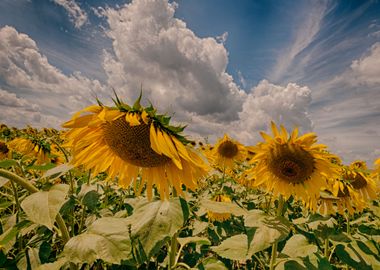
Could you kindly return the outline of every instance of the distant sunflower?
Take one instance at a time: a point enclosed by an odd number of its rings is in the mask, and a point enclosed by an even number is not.
[[[260,133],[266,142],[260,143],[255,147],[255,154],[250,163],[256,165],[247,171],[247,175],[254,175],[255,179],[255,186],[262,186],[267,190],[277,196],[281,194],[287,198],[292,195],[306,202],[311,200],[315,204],[321,189],[326,186],[326,178],[338,175],[338,167],[329,160],[330,154],[325,151],[326,145],[316,145],[316,135],[313,133],[308,133],[298,137],[298,128],[294,129],[290,137],[283,125],[280,132],[272,121],[271,125],[273,137],[263,132]]]
[[[208,211],[207,214],[208,217],[211,222],[213,221],[217,221],[222,222],[229,219],[231,217],[231,213],[218,213],[210,211]],[[219,194],[213,197],[212,201],[221,202],[225,202],[230,203],[231,201],[231,200],[228,196]]]
[[[352,163],[349,167],[345,169],[344,179],[348,181],[356,191],[360,194],[363,199],[367,202],[371,200],[375,200],[377,198],[376,189],[377,189],[375,180],[371,176],[367,171],[367,167],[364,161],[361,161],[359,164],[357,161]]]
[[[10,150],[18,152],[21,154],[30,158],[36,159],[36,164],[44,164],[50,162],[49,153],[50,155],[50,145],[43,140],[41,140],[37,138],[27,138],[19,137],[14,139],[8,143],[8,146]]]
[[[152,188],[154,184],[158,188],[161,199],[168,198],[170,193],[169,186],[173,186],[179,194],[183,195],[182,184],[193,191],[197,187],[197,180],[206,175],[208,168],[198,154],[187,146],[188,141],[180,134],[184,128],[169,125],[170,117],[157,114],[152,105],[144,108],[140,105],[141,95],[132,107],[124,103],[116,95],[115,107],[107,107],[102,104],[90,106],[75,114],[71,120],[65,123],[63,127],[72,129],[66,133],[66,147],[71,148],[73,157],[72,163],[76,166],[83,165],[86,170],[91,169],[95,175],[101,172],[107,172],[109,179],[118,178],[119,184],[125,188],[134,182],[136,189],[139,179],[141,184],[136,193],[140,193],[145,182],[148,199],[152,199]],[[81,116],[83,112],[88,113]]]
[[[349,183],[337,179],[331,191],[325,188],[322,192],[315,207],[310,207],[314,212],[318,212],[322,215],[329,215],[338,213],[344,215],[347,211],[351,216],[356,212],[361,212],[366,207],[366,203],[362,199],[360,196]]]
[[[244,162],[247,156],[247,152],[245,148],[242,144],[237,141],[230,138],[226,133],[223,138],[219,139],[215,145],[210,149],[206,155],[211,163],[214,167],[223,171],[227,169],[232,169],[236,162]]]
[[[1,141],[0,142],[0,160],[3,159],[4,159],[8,158],[9,154],[9,150],[7,144],[5,142]]]

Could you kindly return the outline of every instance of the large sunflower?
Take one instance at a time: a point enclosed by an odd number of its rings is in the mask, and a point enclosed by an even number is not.
[[[321,189],[326,186],[327,178],[336,176],[338,173],[338,166],[331,163],[329,159],[331,155],[323,150],[327,147],[321,144],[315,145],[317,136],[313,133],[308,133],[298,137],[298,128],[294,129],[290,137],[285,129],[282,125],[280,132],[272,121],[271,125],[273,137],[263,132],[260,133],[266,142],[260,143],[254,148],[255,155],[250,162],[256,165],[247,171],[247,175],[252,175],[256,178],[254,182],[255,186],[261,186],[276,196],[282,194],[287,198],[293,194],[297,199],[301,199],[305,202],[310,202],[315,203]]]
[[[223,171],[227,169],[232,169],[236,162],[244,162],[247,156],[247,152],[245,148],[242,144],[237,141],[230,138],[226,133],[223,138],[219,139],[215,145],[208,151],[207,156],[210,162],[214,167]]]
[[[77,166],[82,164],[85,169],[91,169],[94,173],[107,172],[109,180],[117,177],[120,185],[126,187],[133,183],[135,187],[140,183],[137,193],[140,193],[145,182],[148,199],[152,199],[152,190],[153,184],[158,188],[161,198],[168,198],[170,193],[169,187],[173,186],[179,194],[183,195],[182,184],[193,191],[197,187],[197,180],[206,175],[208,168],[198,154],[187,146],[188,141],[180,134],[184,128],[169,125],[170,117],[157,114],[152,105],[145,108],[140,105],[141,95],[132,108],[116,97],[115,107],[108,107],[101,104],[88,107],[74,115],[72,119],[64,124],[63,127],[72,129],[65,134],[67,141],[65,146],[71,148],[73,157],[72,163]],[[80,115],[85,112],[85,115]]]

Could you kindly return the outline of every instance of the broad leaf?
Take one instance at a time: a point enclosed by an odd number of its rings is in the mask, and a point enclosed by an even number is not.
[[[69,186],[65,184],[58,184],[60,185],[55,185],[48,191],[42,191],[31,194],[22,201],[21,206],[25,212],[29,220],[41,225],[45,225],[47,227],[52,230],[55,220],[57,214],[62,206],[65,202],[66,196],[69,189]]]
[[[317,246],[310,244],[309,243],[306,237],[300,234],[296,234],[286,241],[285,247],[283,248],[282,253],[287,255],[287,256],[295,258],[298,257],[306,257],[316,252],[317,252],[318,248]]]
[[[146,200],[141,201],[134,210],[133,214],[129,217],[127,219],[131,225],[133,238],[138,239],[143,247],[146,254],[150,257],[162,247],[164,239],[171,237],[183,226],[184,220],[181,204],[178,198],[167,201],[157,201],[149,202]]]
[[[209,257],[202,261],[201,267],[202,266],[204,267],[200,269],[209,270],[225,270],[229,269],[224,265],[224,263],[213,257]]]
[[[121,260],[126,260],[131,258],[131,243],[128,230],[129,222],[124,218],[105,217],[94,222],[85,233],[74,237],[69,240],[65,246],[63,253],[67,261],[78,263],[91,263],[98,259],[104,260],[104,261],[109,263],[120,264]]]
[[[248,259],[247,255],[248,249],[248,240],[247,235],[243,234],[239,234],[241,235],[236,235],[226,239],[218,246],[210,248],[215,252],[221,257],[233,260],[244,260],[244,261]]]

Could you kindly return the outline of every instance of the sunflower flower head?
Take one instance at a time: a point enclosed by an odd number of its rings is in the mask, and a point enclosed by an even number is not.
[[[207,214],[208,218],[211,222],[216,221],[222,222],[229,219],[231,217],[231,213],[218,213],[210,211],[208,211]],[[231,198],[225,195],[218,194],[212,198],[213,201],[220,202],[224,202],[231,203]]]
[[[0,160],[2,159],[6,159],[8,157],[10,152],[6,143],[5,142],[0,140]]]
[[[226,134],[222,138],[218,140],[214,147],[210,147],[209,150],[205,154],[208,158],[213,167],[223,171],[227,169],[232,169],[236,162],[244,162],[247,155],[247,151],[243,145],[237,141],[232,139]]]
[[[271,125],[273,137],[263,132],[261,134],[265,141],[257,145],[254,150],[256,154],[249,163],[256,165],[247,171],[247,175],[255,175],[255,186],[261,186],[269,192],[272,192],[274,196],[283,195],[286,199],[292,195],[306,203],[311,200],[315,204],[321,189],[326,186],[328,177],[335,177],[339,174],[337,165],[333,164],[329,159],[331,156],[325,149],[326,145],[316,144],[317,138],[314,133],[308,133],[298,137],[298,128],[295,128],[290,136],[282,125],[280,131],[272,121]]]
[[[362,161],[360,163],[356,161],[349,166],[344,168],[343,178],[348,182],[349,182],[354,190],[359,193],[359,194],[364,201],[368,202],[377,198],[377,192],[376,182],[374,178],[367,170],[366,164]]]
[[[27,135],[27,138],[22,137],[18,137],[14,139],[8,143],[8,148],[13,151],[15,151],[25,156],[36,160],[36,164],[44,164],[50,162],[50,157],[49,159],[50,151],[50,144],[43,139],[38,138],[34,136]]]
[[[107,172],[109,179],[118,178],[119,185],[126,187],[133,183],[137,194],[141,193],[145,182],[148,199],[152,199],[152,186],[156,186],[162,199],[169,197],[171,185],[181,195],[183,185],[192,190],[196,189],[198,179],[206,175],[208,170],[207,166],[199,155],[187,145],[189,141],[181,134],[185,127],[170,125],[170,117],[165,115],[158,115],[154,106],[144,107],[140,104],[141,94],[132,107],[123,102],[116,96],[114,108],[105,106],[98,101],[98,105],[93,105],[75,114],[71,120],[62,126],[70,129],[65,135],[67,142],[65,146],[71,148],[73,157],[72,163],[76,166],[83,165],[85,169],[92,169],[93,173]]]

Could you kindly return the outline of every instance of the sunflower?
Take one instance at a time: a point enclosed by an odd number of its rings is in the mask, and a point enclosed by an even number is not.
[[[49,162],[50,162],[49,153],[50,155],[50,145],[48,144],[43,140],[35,138],[27,138],[19,137],[14,139],[8,143],[8,146],[10,150],[18,152],[23,155],[31,158],[36,159],[36,164],[43,164]]]
[[[9,151],[8,147],[6,143],[0,140],[0,160],[3,159],[4,159],[8,158],[10,152]]]
[[[132,107],[123,102],[116,96],[115,107],[107,107],[98,101],[99,105],[93,105],[75,114],[71,120],[65,123],[63,127],[72,129],[65,134],[67,142],[64,146],[71,148],[73,157],[72,164],[76,166],[82,165],[87,170],[91,169],[95,175],[101,172],[107,172],[109,180],[117,177],[119,185],[126,187],[134,183],[137,194],[141,192],[145,182],[148,199],[152,199],[152,188],[154,184],[158,188],[161,199],[168,198],[170,193],[169,186],[173,186],[176,192],[183,196],[182,185],[192,190],[196,189],[198,180],[207,174],[208,168],[203,159],[187,145],[189,141],[180,134],[185,128],[180,126],[176,127],[169,125],[170,117],[157,114],[152,105],[145,108],[140,105],[141,95]],[[84,111],[86,115],[81,115]]]
[[[210,162],[215,168],[220,170],[223,172],[234,167],[235,162],[241,162],[245,161],[247,155],[247,151],[243,145],[237,141],[233,140],[229,136],[225,134],[224,137],[218,140],[214,147],[210,147],[208,151],[205,154],[208,158]]]
[[[310,207],[314,212],[318,212],[322,215],[327,215],[339,213],[339,214],[344,215],[346,210],[351,216],[356,212],[361,212],[366,207],[366,203],[362,199],[360,195],[351,185],[351,184],[345,181],[337,179],[332,188],[332,191],[325,189],[320,193],[320,197],[315,207]]]
[[[207,214],[208,218],[211,222],[216,221],[222,222],[229,219],[231,217],[231,213],[217,213],[210,211],[208,211]],[[218,202],[226,202],[230,203],[231,201],[231,200],[228,196],[219,194],[213,197],[212,200]]]
[[[332,156],[327,152],[323,150],[327,147],[324,145],[316,145],[316,135],[313,133],[308,133],[298,137],[298,128],[294,129],[290,137],[283,125],[280,132],[275,125],[272,121],[271,125],[273,137],[263,132],[260,133],[266,142],[260,143],[254,148],[255,155],[249,163],[256,165],[247,171],[247,174],[255,177],[255,186],[263,186],[267,191],[272,192],[275,196],[282,195],[287,198],[294,194],[296,199],[301,199],[305,202],[312,200],[312,203],[316,203],[320,190],[328,184],[326,178],[338,175],[338,166],[333,164],[329,159]]]
[[[366,202],[377,199],[376,189],[377,189],[375,180],[371,176],[367,171],[367,167],[364,161],[359,162],[355,161],[350,166],[345,168],[344,179],[348,181],[352,186],[361,196]]]

